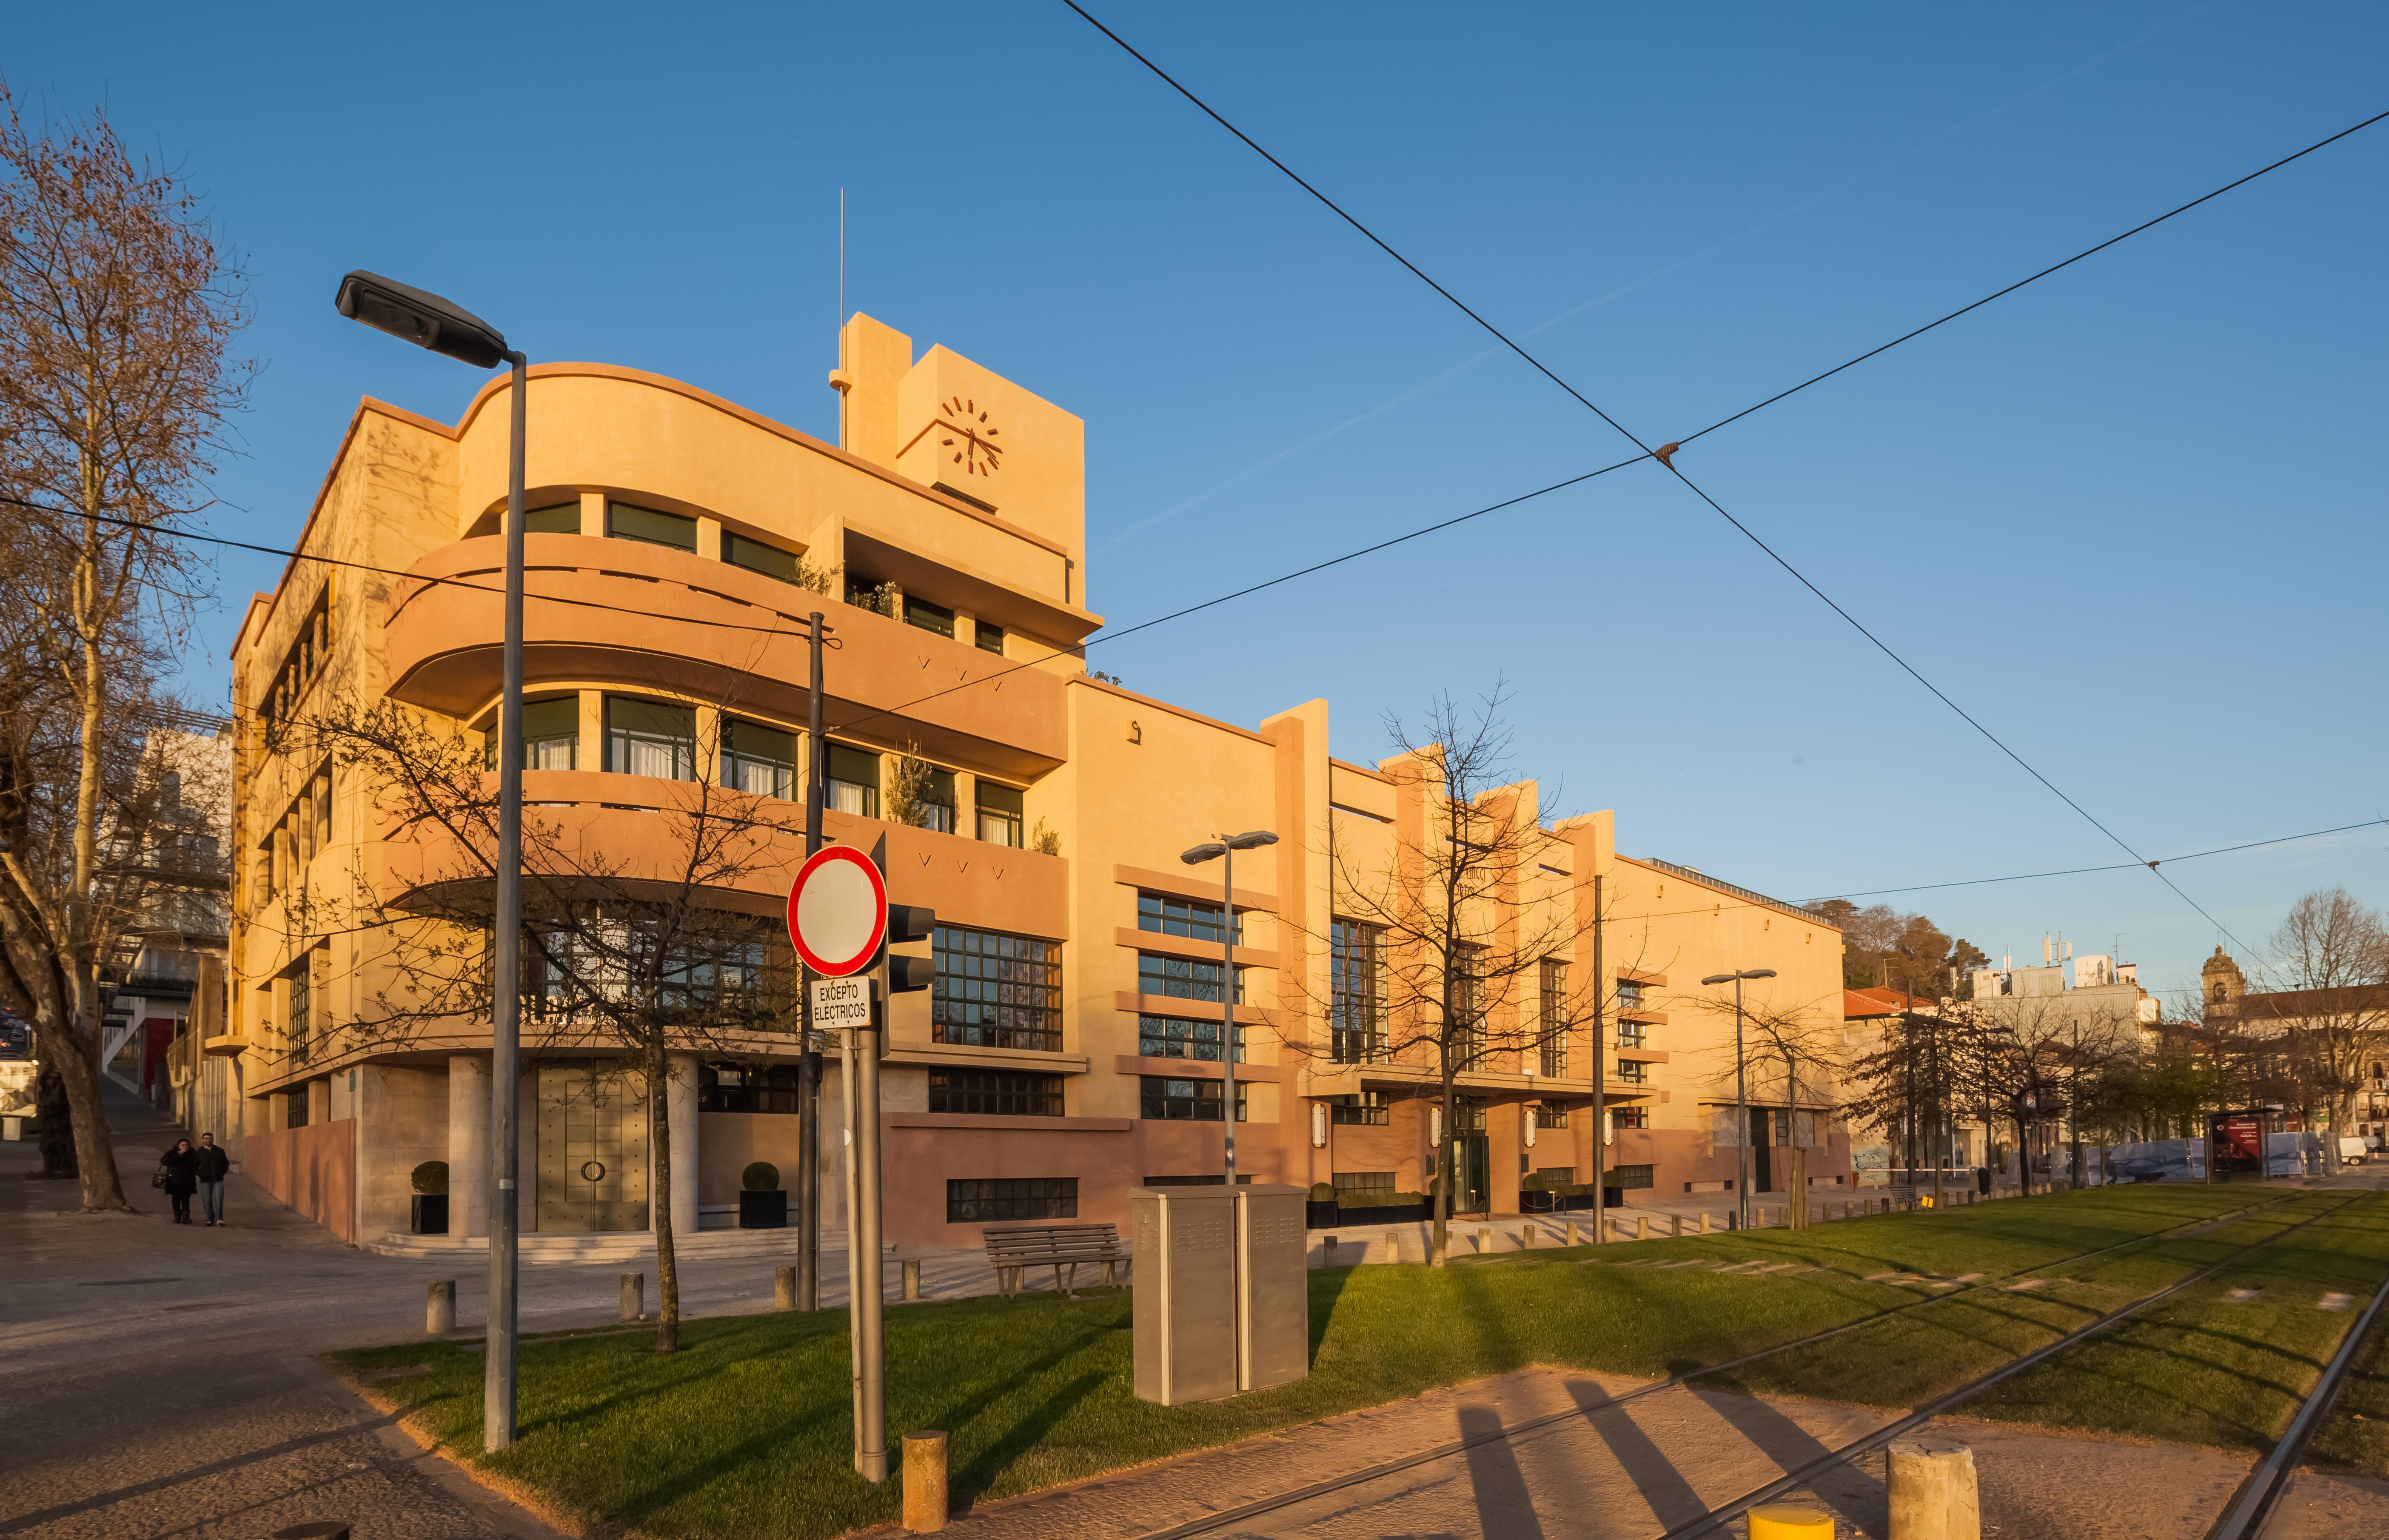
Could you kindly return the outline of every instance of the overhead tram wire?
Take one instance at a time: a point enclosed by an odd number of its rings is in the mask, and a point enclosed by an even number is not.
[[[1879,890],[1847,891],[1822,895],[1810,903],[1821,903],[1833,898],[1850,899],[2135,869],[2144,863],[2131,862],[1916,885]],[[2357,829],[2389,825],[2389,816],[2297,834],[2203,850],[2145,863],[2149,867],[2301,841]]]
[[[1836,613],[1904,672],[1940,700],[1990,743],[2139,864],[2146,865],[2153,874],[2205,919],[2244,949],[2245,945],[2230,930],[2148,859],[2025,759],[1976,718],[1973,716],[1820,588],[1804,573],[1672,463],[1672,456],[1683,440],[1656,447],[1647,443],[1523,346],[1414,263],[1378,235],[1210,106],[1166,71],[1091,14],[1075,0],[1062,2],[1185,99],[1271,165],[1374,246],[1461,312],[1500,343],[1636,446],[1646,456],[1655,460],[1686,487],[1821,602]],[[2303,155],[2388,116],[2383,112],[2298,153]],[[2212,197],[2265,173],[2259,172],[2219,189]],[[2115,238],[2122,239],[2162,220],[2149,222]],[[2286,164],[2299,156],[2292,156],[2275,165]],[[1999,297],[1993,294],[1978,304]],[[2002,292],[2012,292],[2018,284]]]

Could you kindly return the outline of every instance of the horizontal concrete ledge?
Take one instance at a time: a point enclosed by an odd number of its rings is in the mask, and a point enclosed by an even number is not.
[[[923,1112],[883,1112],[885,1126],[901,1128],[961,1129],[1033,1133],[1108,1133],[1128,1132],[1136,1121],[1125,1118],[1009,1116]]]

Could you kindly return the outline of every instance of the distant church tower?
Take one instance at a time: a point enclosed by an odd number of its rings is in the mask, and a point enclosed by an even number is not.
[[[2236,1015],[2245,990],[2245,978],[2237,964],[2218,944],[2202,969],[2202,995],[2208,1015]]]

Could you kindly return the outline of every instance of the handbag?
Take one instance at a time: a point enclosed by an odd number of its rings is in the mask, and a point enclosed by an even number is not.
[[[155,1189],[163,1189],[166,1185],[166,1173],[162,1168],[154,1174],[151,1180],[151,1187]]]

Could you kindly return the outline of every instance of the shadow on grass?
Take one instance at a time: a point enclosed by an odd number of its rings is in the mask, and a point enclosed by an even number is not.
[[[1067,1381],[1007,1428],[1000,1437],[976,1454],[950,1478],[949,1501],[952,1509],[964,1509],[990,1487],[1014,1461],[1034,1450],[1045,1435],[1078,1405],[1105,1383],[1108,1376],[1092,1369]]]
[[[1315,1368],[1320,1351],[1337,1306],[1343,1300],[1356,1268],[1348,1266],[1315,1270],[1309,1277],[1309,1360]]]

